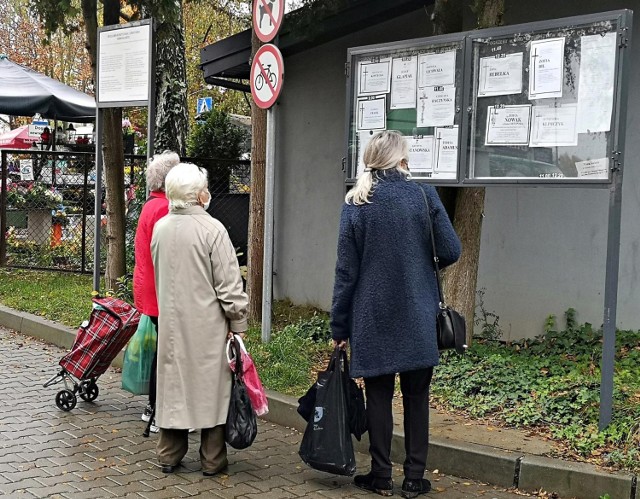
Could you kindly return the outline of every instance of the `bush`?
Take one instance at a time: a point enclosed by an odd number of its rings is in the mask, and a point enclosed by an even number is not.
[[[216,109],[202,115],[203,121],[195,125],[187,141],[187,153],[189,157],[205,158],[228,159],[234,160],[239,159],[242,153],[242,143],[248,138],[248,132],[245,130],[232,124],[227,113]]]

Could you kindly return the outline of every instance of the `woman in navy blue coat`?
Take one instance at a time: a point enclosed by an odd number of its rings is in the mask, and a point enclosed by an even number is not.
[[[365,149],[363,157],[365,168],[353,189],[347,194],[340,221],[336,270],[331,317],[333,343],[345,349],[348,340],[351,348],[351,377],[364,377],[370,442],[371,472],[354,478],[355,486],[384,495],[392,495],[393,488],[390,452],[393,429],[392,402],[396,373],[400,373],[400,381],[403,398],[406,459],[404,465],[403,497],[415,497],[428,492],[432,486],[424,477],[428,449],[429,389],[434,367],[439,359],[436,338],[436,319],[439,303],[426,205],[421,190],[426,193],[433,225],[437,254],[441,268],[456,262],[461,252],[461,244],[435,189],[410,180],[407,143],[399,132],[383,131],[374,135]]]

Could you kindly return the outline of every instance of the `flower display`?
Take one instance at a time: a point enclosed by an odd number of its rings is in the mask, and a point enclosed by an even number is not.
[[[133,135],[136,131],[134,127],[128,118],[124,118],[122,121],[122,129],[123,135]]]
[[[10,207],[15,208],[40,209],[51,209],[55,208],[62,203],[63,199],[62,195],[54,187],[49,187],[40,182],[30,182],[28,183],[12,183],[7,186],[7,202]]]
[[[67,210],[63,204],[59,204],[56,208],[52,210],[51,215],[52,213],[52,224],[58,224],[62,226],[68,225],[69,221],[67,214],[65,210]]]

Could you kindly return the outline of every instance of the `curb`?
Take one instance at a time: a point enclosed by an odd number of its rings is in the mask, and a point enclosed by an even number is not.
[[[534,492],[542,489],[548,492],[554,492],[563,498],[598,499],[606,494],[612,499],[640,499],[637,489],[637,476],[623,473],[607,473],[592,465],[511,452],[489,446],[467,443],[448,439],[430,438],[428,469],[437,469],[442,473],[475,480],[507,488],[514,487],[527,492]],[[22,313],[0,304],[0,325],[26,335],[38,338],[64,348],[71,348],[76,334],[75,330],[26,312]],[[304,432],[307,423],[297,414],[297,398],[270,391],[266,391],[269,402],[269,413],[260,417],[267,421]],[[392,439],[391,457],[395,463],[404,462],[404,434],[395,430]],[[355,451],[368,453],[368,439],[366,434],[360,442],[354,441]],[[122,368],[123,357],[122,351],[111,364]]]

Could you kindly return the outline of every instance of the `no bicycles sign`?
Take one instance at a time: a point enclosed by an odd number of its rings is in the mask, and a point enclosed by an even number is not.
[[[257,106],[263,109],[267,109],[274,105],[282,89],[284,77],[284,64],[282,55],[279,49],[275,45],[267,44],[261,47],[256,53],[252,63],[250,81],[252,96]]]
[[[284,15],[284,0],[253,0],[253,24],[254,30],[257,36],[263,43],[267,43],[274,39],[281,27]]]

